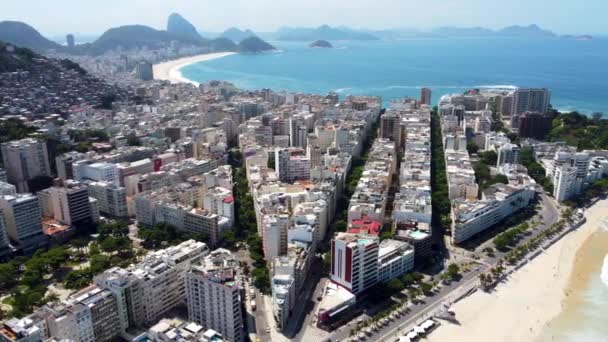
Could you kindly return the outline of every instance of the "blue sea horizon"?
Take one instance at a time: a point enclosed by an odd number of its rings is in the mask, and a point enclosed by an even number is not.
[[[382,96],[384,102],[407,96],[418,97],[422,87],[432,88],[434,104],[441,95],[464,92],[469,89],[498,86],[544,87],[552,90],[552,107],[564,111],[578,111],[582,113],[603,112],[608,114],[608,100],[605,83],[608,78],[608,39],[601,38],[585,41],[562,39],[480,39],[421,39],[397,41],[333,42],[334,48],[327,49],[311,48],[305,42],[270,42],[278,48],[279,52],[253,55],[249,54],[240,54],[192,64],[181,68],[182,75],[190,80],[201,83],[212,80],[227,80],[244,89],[270,88],[276,91],[284,90],[298,92],[323,94],[332,91],[344,96],[349,94]]]

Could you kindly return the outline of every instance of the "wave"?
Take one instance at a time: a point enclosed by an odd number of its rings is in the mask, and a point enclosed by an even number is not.
[[[424,88],[439,89],[437,88],[446,89],[470,89],[474,87],[463,85],[390,85],[383,87],[372,87],[367,89],[375,91],[381,91],[399,89],[420,89]]]
[[[607,254],[604,259],[604,263],[603,264],[601,273],[600,277],[603,283],[608,287],[608,254]]]
[[[505,89],[514,90],[518,88],[516,85],[478,85],[473,87],[473,88],[492,89]]]
[[[354,90],[352,89],[354,88],[346,87],[344,88],[339,88],[334,90],[335,93],[340,93],[338,94],[344,93],[348,91]]]

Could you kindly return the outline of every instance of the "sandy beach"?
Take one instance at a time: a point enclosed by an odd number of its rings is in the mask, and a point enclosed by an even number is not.
[[[567,298],[583,275],[575,266],[580,255],[580,250],[599,230],[602,221],[608,218],[608,200],[602,200],[586,211],[587,222],[577,230],[569,234],[556,243],[547,251],[513,274],[507,282],[499,285],[491,294],[479,291],[457,303],[453,307],[460,325],[445,323],[428,337],[428,341],[438,342],[443,341],[457,342],[486,341],[534,341],[539,339],[548,323],[560,314]]]
[[[166,80],[175,83],[190,83],[198,85],[198,83],[187,79],[182,76],[180,69],[190,64],[224,57],[235,54],[234,52],[221,52],[217,53],[213,53],[205,54],[182,58],[153,65],[154,78],[158,80]]]

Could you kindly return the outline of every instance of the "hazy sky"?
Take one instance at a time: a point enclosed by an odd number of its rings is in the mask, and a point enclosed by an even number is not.
[[[513,24],[536,24],[559,33],[608,33],[608,0],[386,0],[82,0],[0,0],[0,20],[19,20],[27,22],[47,36],[69,33],[100,33],[110,27],[131,24],[143,24],[158,28],[165,28],[167,16],[172,12],[180,13],[193,23],[201,31],[220,31],[232,26],[262,31],[271,31],[281,26],[317,26],[322,24],[345,25],[377,29],[386,28],[427,28],[450,25],[461,26],[481,26],[495,28]]]

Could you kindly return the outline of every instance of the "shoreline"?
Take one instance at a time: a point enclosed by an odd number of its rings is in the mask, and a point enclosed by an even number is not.
[[[561,314],[565,307],[565,302],[576,287],[582,275],[575,267],[582,248],[600,231],[600,222],[607,218],[608,200],[601,200],[586,210],[587,221],[582,226],[566,235],[547,250],[516,272],[504,283],[500,284],[490,293],[479,291],[453,305],[459,325],[451,324],[446,322],[426,338],[432,342],[447,341],[464,342],[488,340],[495,341],[534,341],[546,334],[547,325]]]
[[[163,80],[168,81],[174,84],[177,83],[190,83],[198,87],[199,83],[183,77],[181,70],[182,68],[195,63],[212,60],[225,57],[236,54],[236,52],[220,52],[216,53],[210,53],[176,59],[160,63],[153,65],[154,80]]]

